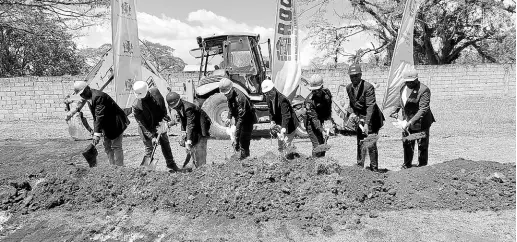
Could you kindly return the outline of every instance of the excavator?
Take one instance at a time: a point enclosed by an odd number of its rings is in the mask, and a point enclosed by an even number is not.
[[[224,69],[236,87],[249,97],[256,111],[257,119],[261,123],[269,122],[268,108],[260,88],[262,81],[268,77],[268,71],[272,74],[270,78],[274,81],[279,82],[274,75],[279,75],[274,66],[282,62],[288,61],[298,65],[299,59],[296,8],[295,0],[278,0],[275,39],[274,46],[268,38],[269,59],[265,61],[262,55],[260,40],[260,35],[251,33],[228,33],[204,37],[196,37],[198,48],[190,50],[190,54],[201,61],[198,80],[188,80],[183,84],[186,99],[199,105],[204,109],[213,121],[210,132],[214,138],[229,139],[224,123],[227,116],[228,109],[225,96],[219,92],[218,86],[219,79],[215,76],[211,76],[207,69],[208,64],[218,62],[217,68]],[[113,81],[116,64],[112,49],[103,56],[101,61],[87,75],[86,80],[91,87],[102,90],[111,83],[120,89],[115,88],[115,99],[119,105],[130,113],[130,106],[133,96],[128,94],[131,87],[132,79],[120,80]],[[288,96],[301,122],[296,134],[301,137],[306,137],[307,133],[304,126],[305,115],[303,104],[306,97],[310,94],[307,79],[301,75],[301,68],[293,69],[286,68],[281,75],[290,77],[288,90],[284,95]],[[114,35],[114,41],[124,47],[124,53],[133,51],[133,45],[128,41],[138,42],[136,19],[125,20],[121,22],[120,14],[130,14],[135,10],[133,1],[128,3],[124,2],[120,8],[121,12],[112,16],[112,21],[124,24],[120,27],[113,29]],[[142,80],[147,81],[150,86],[156,86],[164,97],[169,91],[167,83],[150,63],[142,57],[132,54],[132,58],[141,63]],[[350,131],[347,127],[347,111],[334,100],[333,104],[332,121],[335,131]],[[77,140],[89,138],[89,134],[86,130],[81,114],[77,114],[69,123],[69,130],[72,137]],[[137,66],[127,66],[121,67],[119,62],[118,69],[133,72]],[[126,31],[122,37],[115,32],[121,29]],[[72,95],[69,100],[80,100],[78,96]],[[272,68],[269,60],[273,60]],[[133,7],[126,7],[127,3]]]
[[[223,94],[219,93],[218,84],[220,77],[211,76],[207,69],[208,63],[220,63],[216,67],[223,68],[228,74],[235,87],[249,97],[256,111],[257,119],[261,123],[269,123],[268,107],[260,88],[261,83],[268,76],[269,62],[264,60],[259,42],[261,35],[249,33],[229,33],[205,37],[197,37],[198,48],[190,50],[190,54],[194,57],[200,59],[199,77],[197,81],[187,80],[184,86],[186,99],[199,105],[210,117],[213,122],[210,132],[212,136],[223,139],[228,138],[225,125],[228,109],[226,98]],[[306,78],[302,76],[298,86],[290,96],[293,107],[301,122],[296,132],[299,137],[306,137],[307,133],[304,126],[305,117],[303,103],[310,91],[307,87],[308,83]],[[336,131],[347,130],[346,124],[347,118],[345,109],[335,101],[333,102],[332,122]],[[271,50],[271,42],[268,38],[268,50]]]

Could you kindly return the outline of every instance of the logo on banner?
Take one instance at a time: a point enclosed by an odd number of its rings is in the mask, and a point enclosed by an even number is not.
[[[132,43],[128,40],[127,40],[123,42],[123,52],[126,53],[133,54],[133,47]]]
[[[154,81],[153,77],[149,77],[147,80],[147,83],[149,88],[156,87],[156,85]]]
[[[292,54],[291,51],[291,38],[280,37],[277,42],[276,44],[277,54],[277,59],[281,61],[290,61],[291,59]]]
[[[134,79],[130,78],[126,80],[125,83],[125,91],[131,91],[132,87],[134,83]]]
[[[125,2],[124,2],[121,4],[122,14],[127,16],[131,16],[131,7],[129,3]]]

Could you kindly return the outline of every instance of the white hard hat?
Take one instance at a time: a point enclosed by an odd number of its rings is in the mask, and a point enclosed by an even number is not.
[[[88,86],[86,81],[75,81],[73,86],[74,90],[74,92],[75,94],[80,95],[84,90],[87,86]]]
[[[318,74],[314,74],[309,81],[309,85],[311,86],[307,87],[311,90],[313,90],[320,89],[323,85],[323,80],[322,76]]]
[[[149,88],[147,83],[143,81],[136,81],[133,85],[133,90],[135,93],[136,98],[140,99],[144,98],[147,94]]]
[[[273,81],[270,79],[266,79],[262,82],[261,87],[263,93],[264,93],[268,92],[273,89],[274,85]]]
[[[413,81],[418,78],[418,72],[413,68],[415,67],[409,67],[409,68],[404,70],[401,75],[402,81],[406,82],[410,82]]]
[[[233,82],[230,79],[226,78],[222,78],[219,82],[219,88],[220,92],[226,95],[227,94],[231,91],[233,86]]]

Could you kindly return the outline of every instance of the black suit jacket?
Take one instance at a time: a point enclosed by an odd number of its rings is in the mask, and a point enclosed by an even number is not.
[[[142,99],[138,99],[137,102],[133,105],[134,115],[136,120],[142,128],[144,135],[150,138],[154,137],[156,132],[156,128],[162,120],[166,121],[170,121],[170,120],[164,98],[163,97],[157,88],[151,88],[148,95]]]
[[[193,145],[197,144],[200,136],[209,136],[208,130],[210,126],[211,121],[207,114],[198,106],[194,104],[184,100],[180,100],[183,104],[179,110],[177,110],[178,118],[181,123],[181,130],[186,132],[186,140],[191,140]]]
[[[418,81],[417,85],[414,90],[408,89],[408,91],[412,91],[404,105],[402,98],[402,93],[406,85],[404,84],[400,90],[400,96],[398,106],[395,108],[394,113],[399,113],[397,112],[403,107],[402,118],[412,124],[408,127],[412,130],[424,130],[430,127],[435,120],[434,116],[431,111],[430,106],[431,91],[427,86],[423,84]]]
[[[351,108],[354,114],[360,118],[365,120],[365,124],[368,124],[369,128],[372,132],[377,132],[383,126],[385,118],[379,107],[376,105],[375,89],[373,85],[363,80],[361,80],[357,94],[357,96],[355,92],[352,84],[347,85],[346,89],[348,94],[349,100],[349,108]]]
[[[94,133],[103,133],[109,139],[114,139],[121,135],[127,127],[129,123],[128,119],[124,112],[111,97],[107,94],[101,91],[95,89],[91,89],[92,93],[92,97],[90,106],[90,110],[93,116],[94,122]]]
[[[253,112],[250,99],[242,92],[234,87],[231,97],[227,99],[227,103],[229,108],[228,119],[235,118],[236,133],[236,137],[240,137],[240,133],[242,130],[243,125],[250,125],[254,124],[255,118],[255,113]]]
[[[270,120],[278,124],[283,128],[285,128],[287,133],[290,134],[296,130],[299,124],[299,121],[296,114],[289,101],[284,95],[277,91],[273,100],[267,100],[269,111]]]

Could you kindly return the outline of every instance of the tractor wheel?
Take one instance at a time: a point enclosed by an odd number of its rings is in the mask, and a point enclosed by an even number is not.
[[[223,94],[219,93],[215,93],[215,94],[207,98],[202,105],[202,109],[207,113],[210,118],[212,122],[210,130],[210,136],[219,139],[229,139],[229,137],[226,133],[226,128],[224,124],[227,119],[229,109],[227,105],[227,98]]]

